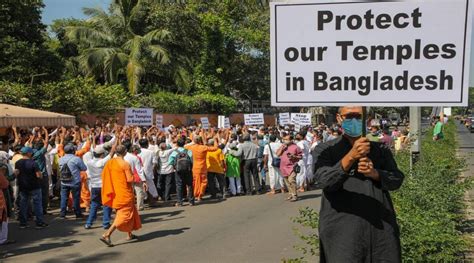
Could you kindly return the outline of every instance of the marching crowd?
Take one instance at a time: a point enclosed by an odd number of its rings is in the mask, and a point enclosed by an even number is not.
[[[2,226],[0,237],[0,245],[15,242],[8,239],[8,218],[17,217],[20,228],[27,228],[29,219],[34,215],[36,228],[40,229],[49,226],[44,220],[50,206],[50,202],[55,196],[59,198],[60,218],[66,218],[70,212],[77,218],[85,218],[85,228],[90,229],[96,220],[98,211],[102,208],[102,227],[107,231],[100,240],[111,246],[110,236],[115,229],[128,233],[128,239],[137,238],[131,232],[141,227],[138,211],[157,206],[158,202],[173,202],[175,206],[200,204],[207,192],[211,199],[224,199],[229,196],[288,193],[287,201],[298,201],[298,192],[303,192],[316,183],[312,171],[313,157],[311,153],[320,143],[336,139],[342,135],[342,128],[336,125],[330,126],[305,127],[297,131],[292,127],[261,127],[235,126],[230,129],[203,129],[198,126],[178,127],[171,125],[165,129],[122,126],[108,122],[94,127],[77,127],[49,129],[36,127],[32,129],[12,127],[10,138],[6,144],[0,144],[0,193],[0,211]],[[386,130],[381,133],[377,125],[371,125],[370,140],[383,142],[391,147],[396,147],[394,142],[404,140],[408,132],[395,129],[390,136]],[[115,210],[115,221],[110,220]],[[86,218],[83,212],[89,213]]]

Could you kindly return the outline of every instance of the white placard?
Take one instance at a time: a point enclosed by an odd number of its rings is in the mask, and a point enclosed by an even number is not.
[[[208,117],[202,117],[200,118],[201,120],[202,128],[205,129],[209,129],[209,125],[210,127]]]
[[[306,1],[302,3],[271,2],[271,86],[272,106],[351,105],[382,106],[467,106],[468,102],[470,48],[471,44],[472,14],[470,0],[421,0],[413,1],[349,2],[348,1]]]
[[[163,115],[157,115],[155,116],[156,122],[155,124],[157,128],[163,128],[163,119],[164,121]]]
[[[259,113],[255,114],[244,114],[244,117],[245,125],[263,125],[264,123],[264,114],[262,113]]]
[[[218,127],[219,129],[224,128],[225,116],[219,115],[218,118]]]
[[[291,123],[290,113],[279,113],[279,125],[281,126],[290,125]]]
[[[444,115],[449,116],[453,115],[452,114],[452,108],[450,107],[446,107],[445,109],[444,107],[443,113],[444,111]]]
[[[225,118],[224,121],[224,128],[226,129],[230,129],[231,128],[230,119],[229,118]]]
[[[153,109],[151,108],[126,108],[125,113],[125,125],[136,126],[152,126],[153,124]]]
[[[313,123],[311,123],[312,114],[310,113],[291,113],[291,122],[296,125],[303,126],[309,126]]]

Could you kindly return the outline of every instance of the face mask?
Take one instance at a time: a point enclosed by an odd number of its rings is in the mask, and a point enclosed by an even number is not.
[[[354,118],[352,119],[345,119],[342,123],[342,127],[344,131],[345,134],[349,136],[354,138],[358,137],[362,135],[362,120]]]
[[[289,140],[282,140],[283,143],[287,145],[291,144],[291,141]]]

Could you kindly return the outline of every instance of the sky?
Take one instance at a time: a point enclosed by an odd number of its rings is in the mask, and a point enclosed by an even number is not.
[[[43,13],[42,20],[46,25],[50,25],[53,20],[63,18],[86,18],[82,11],[82,7],[103,7],[105,10],[111,1],[112,0],[44,0],[45,7]],[[474,55],[471,56],[470,63],[470,87],[474,87]],[[473,54],[474,54],[474,41],[471,41],[471,49]]]

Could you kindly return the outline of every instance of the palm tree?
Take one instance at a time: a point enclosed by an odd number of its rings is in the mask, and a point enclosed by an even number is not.
[[[84,8],[84,13],[90,17],[85,26],[74,26],[66,27],[66,36],[72,41],[76,42],[84,47],[84,49],[78,59],[81,67],[85,74],[104,79],[108,83],[117,83],[119,74],[126,74],[130,94],[136,94],[139,88],[141,78],[146,72],[144,65],[145,58],[150,59],[160,65],[168,64],[170,60],[168,51],[163,45],[171,35],[169,31],[162,29],[153,30],[143,35],[136,33],[131,24],[135,17],[139,15],[142,10],[142,0],[115,0],[110,4],[109,13],[100,8]]]

